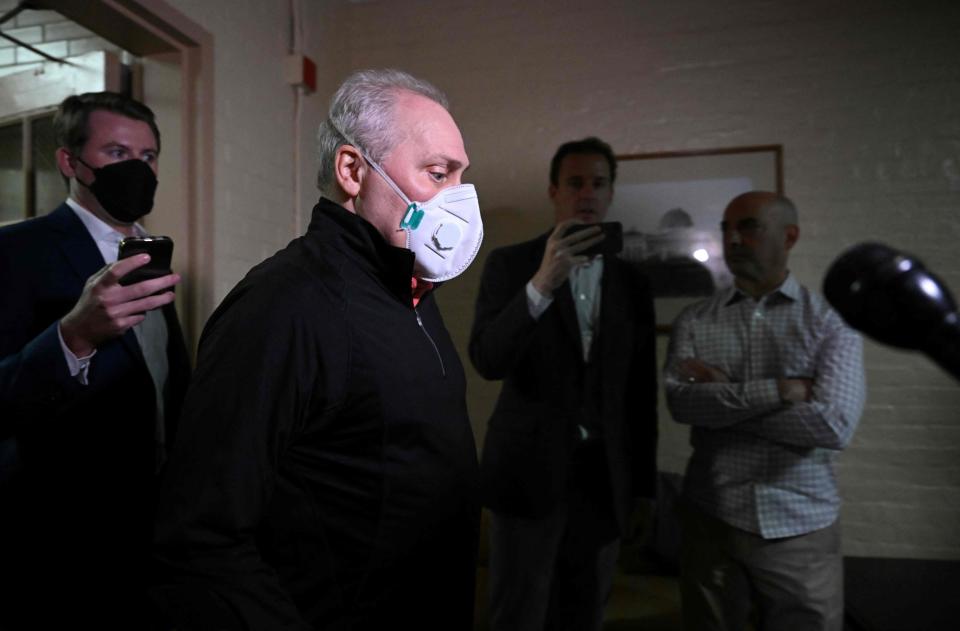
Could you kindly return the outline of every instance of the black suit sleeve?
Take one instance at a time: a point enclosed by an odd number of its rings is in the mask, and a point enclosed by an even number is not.
[[[537,324],[529,312],[525,287],[533,274],[528,262],[506,250],[495,250],[489,256],[483,271],[469,346],[470,359],[477,370],[485,379],[504,379],[519,360],[530,342],[531,335]]]
[[[644,276],[631,269],[633,281],[632,286],[639,316],[634,321],[636,345],[631,366],[631,373],[627,381],[629,435],[633,443],[634,462],[632,468],[632,488],[634,497],[654,498],[656,491],[658,425],[656,336],[655,313],[651,289]]]
[[[36,418],[58,414],[73,400],[83,395],[83,387],[70,375],[59,340],[57,329],[58,320],[38,312],[36,292],[45,289],[32,286],[37,281],[24,268],[37,263],[34,259],[15,260],[24,249],[20,243],[12,243],[10,238],[0,241],[0,410],[0,440],[15,436],[23,419]]]
[[[0,422],[0,440],[15,435],[22,419],[28,416],[56,415],[72,400],[82,395],[83,386],[74,378],[70,376],[57,333],[57,323],[54,323],[19,349],[12,348],[6,330],[0,334],[4,338],[0,358],[0,405],[5,411]],[[8,324],[4,321],[0,326]]]

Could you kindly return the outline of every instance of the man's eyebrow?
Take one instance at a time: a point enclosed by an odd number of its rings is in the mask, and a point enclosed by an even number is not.
[[[427,156],[425,160],[426,164],[443,164],[452,170],[461,170],[465,171],[470,167],[469,163],[464,166],[464,163],[457,159],[444,154],[437,153]]]
[[[130,151],[130,147],[122,142],[114,141],[111,140],[104,143],[100,146],[100,149],[116,148],[120,148],[125,150]]]
[[[117,148],[122,149],[133,154],[134,152],[130,146],[118,141],[109,141],[100,146],[100,150],[106,149]],[[155,147],[148,147],[140,150],[140,153],[149,152],[158,153],[158,149]]]

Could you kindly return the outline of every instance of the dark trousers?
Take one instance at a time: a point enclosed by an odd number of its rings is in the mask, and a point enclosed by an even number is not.
[[[493,512],[491,516],[490,579],[490,609],[491,631],[592,631],[601,629],[604,609],[610,593],[619,550],[618,530],[612,508],[606,464],[601,445],[582,449],[571,468],[571,481],[566,499],[544,517],[530,518],[507,515]]]
[[[753,627],[759,631],[841,631],[843,627],[843,573],[839,521],[821,530],[798,536],[770,539],[733,527],[718,519],[688,505],[682,511],[681,589],[684,629],[688,631],[738,631]]]

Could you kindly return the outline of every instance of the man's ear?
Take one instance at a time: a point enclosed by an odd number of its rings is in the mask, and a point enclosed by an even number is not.
[[[558,186],[551,183],[548,187],[548,198],[552,201],[555,197],[558,191]]]
[[[354,199],[359,195],[363,178],[366,173],[366,164],[360,152],[353,145],[345,144],[337,148],[334,158],[334,173],[337,184],[344,194],[346,199]]]
[[[72,178],[76,177],[76,173],[75,169],[74,160],[70,153],[63,147],[58,147],[55,152],[55,157],[58,168],[63,176],[68,178]]]
[[[788,252],[795,245],[799,237],[799,226],[792,224],[786,226],[785,231],[785,245]]]

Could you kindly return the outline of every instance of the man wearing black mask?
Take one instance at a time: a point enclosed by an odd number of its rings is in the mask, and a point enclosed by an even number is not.
[[[57,628],[57,624],[92,624],[98,628],[146,628],[143,586],[147,565],[156,474],[164,461],[189,373],[188,358],[173,304],[177,273],[125,286],[118,283],[125,274],[148,263],[146,254],[117,260],[120,239],[145,234],[136,221],[152,209],[160,141],[153,113],[144,105],[120,94],[102,92],[67,97],[53,119],[58,143],[56,162],[68,185],[68,200],[48,215],[0,228],[0,431],[0,536],[5,543],[4,574],[11,580],[0,615],[0,629]]]

